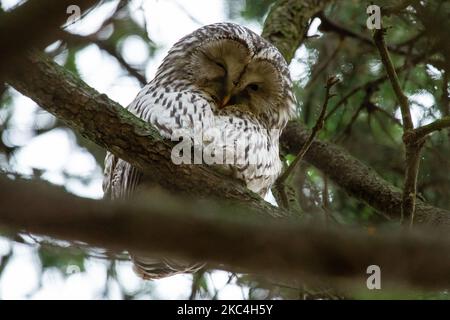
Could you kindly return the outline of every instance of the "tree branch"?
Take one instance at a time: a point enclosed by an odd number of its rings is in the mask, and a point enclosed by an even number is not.
[[[375,88],[389,78],[388,77],[387,74],[376,79],[360,85],[354,88],[339,100],[336,104],[331,111],[329,111],[325,118],[325,121],[335,113],[338,108],[348,101],[350,97],[351,97],[361,90],[367,90],[371,88]],[[402,72],[411,68],[416,64],[420,62],[427,57],[427,53],[414,57],[408,64],[403,64],[401,67],[395,68],[395,72],[398,73]]]
[[[283,173],[278,180],[279,183],[284,183],[288,177],[293,171],[295,167],[303,158],[305,154],[308,150],[312,142],[315,138],[317,133],[323,128],[324,122],[324,118],[327,110],[328,102],[334,95],[330,93],[331,88],[340,80],[334,77],[329,77],[326,84],[325,89],[326,87],[325,99],[322,106],[321,111],[315,125],[314,126],[308,139],[303,145],[294,161],[292,163]]]
[[[310,19],[316,14],[325,8],[325,6],[331,4],[334,0],[278,0],[273,6],[270,11],[268,16],[265,21],[262,36],[277,47],[288,63],[289,63],[294,56],[295,52],[303,41],[308,29]]]
[[[420,164],[420,155],[424,143],[424,139],[409,140],[404,139],[405,151],[405,171],[404,186],[402,200],[401,221],[405,216],[410,216],[410,225],[412,226],[415,214],[417,187],[417,180]],[[408,100],[401,88],[398,77],[393,64],[390,58],[384,38],[385,29],[384,28],[375,31],[373,37],[380,54],[381,58],[398,101],[402,115],[403,133],[404,138],[409,135],[414,129]]]
[[[120,251],[125,250],[148,254],[176,257],[193,261],[206,261],[216,267],[239,272],[255,272],[284,277],[315,278],[356,280],[355,284],[365,288],[367,275],[366,268],[374,263],[381,267],[384,284],[402,284],[433,288],[442,288],[450,286],[450,255],[444,253],[450,252],[450,241],[446,234],[419,232],[389,233],[381,232],[371,236],[362,231],[329,228],[325,229],[292,221],[269,218],[265,219],[248,213],[245,207],[230,208],[209,203],[183,200],[152,192],[146,193],[145,199],[136,199],[131,203],[102,201],[79,198],[69,194],[59,188],[36,182],[19,180],[13,181],[0,175],[0,225],[7,227],[67,240],[85,241],[91,245]]]
[[[402,117],[404,129],[405,132],[414,129],[412,119],[410,112],[408,100],[404,94],[401,88],[397,74],[388,52],[383,33],[385,32],[385,29],[379,29],[374,32],[374,41],[379,51],[381,59],[386,70],[387,74],[392,86],[400,106]]]
[[[0,12],[0,41],[3,45],[0,51],[0,74],[4,73],[5,69],[20,63],[20,58],[24,56],[25,51],[31,47],[36,46],[40,46],[53,40],[55,32],[60,26],[69,16],[67,12],[68,6],[75,4],[79,6],[82,11],[97,2],[96,0],[79,0],[75,1],[71,0],[30,0],[11,12],[5,13]]]
[[[359,41],[363,43],[373,47],[374,45],[373,41],[369,38],[361,34],[355,32],[337,24],[324,15],[321,11],[317,16],[321,21],[319,28],[320,31],[327,32],[333,32],[343,37],[348,37]],[[388,46],[389,50],[397,54],[404,55],[409,55],[409,53],[397,46]]]
[[[94,43],[99,49],[103,50],[116,59],[117,62],[132,76],[137,79],[142,86],[148,83],[144,76],[137,69],[130,65],[116,49],[114,46],[107,41],[97,38],[95,34],[84,36],[67,32],[60,32],[60,38],[72,45],[81,44],[86,45]]]
[[[409,132],[404,138],[407,144],[408,143],[415,141],[417,141],[436,131],[442,130],[443,129],[450,128],[450,116],[449,116],[442,118],[435,121],[431,123],[417,128]]]

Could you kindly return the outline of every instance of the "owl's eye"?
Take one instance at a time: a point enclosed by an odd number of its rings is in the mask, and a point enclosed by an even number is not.
[[[226,69],[224,65],[225,64],[223,64],[219,62],[215,62],[215,64],[221,68],[226,71]]]
[[[252,91],[257,91],[259,89],[259,85],[254,83],[247,85],[247,89],[248,88]]]

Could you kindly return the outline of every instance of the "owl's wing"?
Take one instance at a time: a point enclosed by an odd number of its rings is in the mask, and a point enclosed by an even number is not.
[[[166,138],[170,139],[173,133],[178,129],[192,129],[196,127],[208,126],[212,126],[214,121],[214,117],[208,101],[198,94],[193,91],[171,92],[164,88],[155,87],[151,82],[142,89],[136,98],[127,108],[131,112],[142,119],[154,125],[161,135]],[[142,173],[127,162],[119,158],[108,152],[105,159],[105,167],[103,185],[105,197],[113,199],[124,198],[130,197],[134,192],[143,179]]]
[[[113,173],[115,170],[116,165],[117,161],[118,158],[108,151],[107,150],[104,162],[104,173],[102,186],[104,194],[103,197],[105,199],[111,199],[112,191],[113,177]]]

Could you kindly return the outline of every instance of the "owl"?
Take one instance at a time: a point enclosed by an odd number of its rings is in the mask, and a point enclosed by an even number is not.
[[[221,153],[226,160],[220,163],[225,172],[244,182],[250,190],[264,197],[280,173],[282,166],[279,156],[279,137],[286,124],[296,113],[296,105],[288,65],[278,50],[266,40],[245,27],[231,23],[217,23],[202,27],[179,40],[170,50],[159,67],[155,76],[139,93],[127,109],[135,115],[152,124],[164,138],[171,139],[176,132],[182,130],[202,133],[201,143],[205,146],[213,147],[215,155]],[[142,186],[151,181],[151,177],[145,175],[125,161],[108,152],[105,159],[105,169],[103,185],[105,197],[111,199],[130,198]],[[167,259],[157,259],[133,256],[134,270],[145,279],[155,279],[180,273],[197,271],[201,264],[194,265]],[[238,141],[244,141],[243,146],[237,148]],[[210,132],[220,133],[215,135]]]

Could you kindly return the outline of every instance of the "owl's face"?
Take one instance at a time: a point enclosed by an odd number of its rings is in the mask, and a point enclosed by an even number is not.
[[[258,35],[246,28],[235,24],[227,23],[220,23],[203,27],[182,39],[175,45],[168,57],[172,54],[177,58],[172,61],[178,75],[206,95],[213,101],[212,105],[213,111],[218,112],[224,110],[228,107],[237,105],[246,112],[250,112],[269,128],[283,128],[286,123],[295,113],[295,101],[292,91],[292,84],[286,62],[276,48]]]
[[[238,104],[257,116],[274,113],[283,102],[283,90],[279,72],[271,60],[260,58],[255,58],[245,43],[231,39],[219,39],[209,41],[200,46],[192,53],[189,67],[197,71],[192,73],[192,81],[197,85],[199,89],[209,94],[214,101],[217,109],[222,109],[228,106]]]

